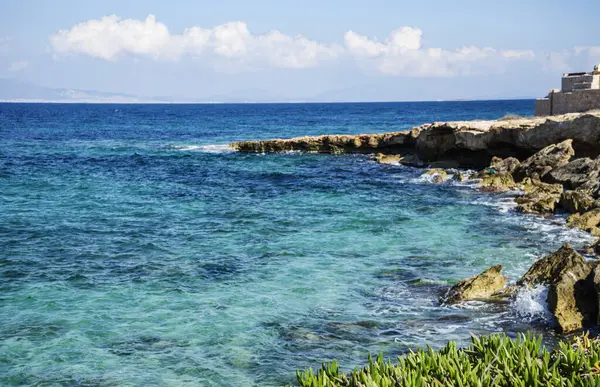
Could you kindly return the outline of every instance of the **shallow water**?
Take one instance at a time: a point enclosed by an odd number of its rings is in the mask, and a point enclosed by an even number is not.
[[[515,332],[531,329],[552,336],[539,303],[544,291],[521,296],[517,305],[469,303],[450,307],[440,305],[439,299],[454,282],[501,262],[513,282],[538,258],[568,241],[578,246],[590,239],[584,234],[563,228],[563,218],[546,219],[515,214],[508,194],[480,194],[470,184],[431,184],[414,168],[375,164],[367,156],[294,154],[247,155],[231,152],[223,145],[238,140],[330,133],[354,133],[398,130],[433,120],[496,118],[508,113],[532,114],[533,101],[499,101],[493,102],[268,105],[0,105],[0,384],[50,386],[213,386],[280,385],[294,382],[295,370],[336,358],[347,368],[364,363],[368,353],[401,354],[420,345],[440,346],[453,339],[466,344],[470,333]]]

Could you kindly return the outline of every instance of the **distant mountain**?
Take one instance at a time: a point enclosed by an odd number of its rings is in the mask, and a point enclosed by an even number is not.
[[[164,100],[120,93],[114,93],[75,89],[59,88],[48,88],[31,83],[9,78],[0,78],[0,101],[44,102],[79,102],[102,103],[128,103],[151,102],[171,102],[168,100]]]

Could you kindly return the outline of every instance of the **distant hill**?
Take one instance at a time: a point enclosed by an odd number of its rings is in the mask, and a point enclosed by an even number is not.
[[[134,95],[119,93],[114,93],[75,89],[59,88],[48,88],[31,83],[9,78],[0,78],[0,101],[47,102],[81,102],[114,103],[159,102],[171,102],[167,99],[161,99],[142,97]]]

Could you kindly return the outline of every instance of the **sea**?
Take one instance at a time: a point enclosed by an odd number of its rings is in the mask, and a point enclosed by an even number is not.
[[[533,262],[567,242],[579,247],[591,240],[586,234],[564,227],[564,215],[546,218],[515,213],[512,193],[481,193],[471,181],[435,184],[422,175],[423,170],[397,165],[379,165],[367,155],[275,154],[240,154],[227,147],[233,141],[327,134],[352,134],[397,131],[433,121],[495,119],[510,114],[533,116],[534,100],[393,103],[277,104],[0,104],[0,386],[278,386],[295,383],[295,371],[336,359],[344,371],[364,364],[371,353],[393,358],[420,347],[441,348],[451,339],[465,346],[473,335],[532,331],[550,341],[556,338],[545,305],[545,288],[520,293],[515,302],[445,305],[442,301],[451,284],[501,263],[510,282],[515,282]]]

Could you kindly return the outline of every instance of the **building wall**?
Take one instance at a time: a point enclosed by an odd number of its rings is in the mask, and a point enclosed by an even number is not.
[[[588,90],[582,90],[570,93],[557,92],[549,94],[549,98],[539,99],[536,102],[535,112],[536,116],[556,115],[574,112],[584,112],[584,111],[600,109],[600,89],[592,89]]]

